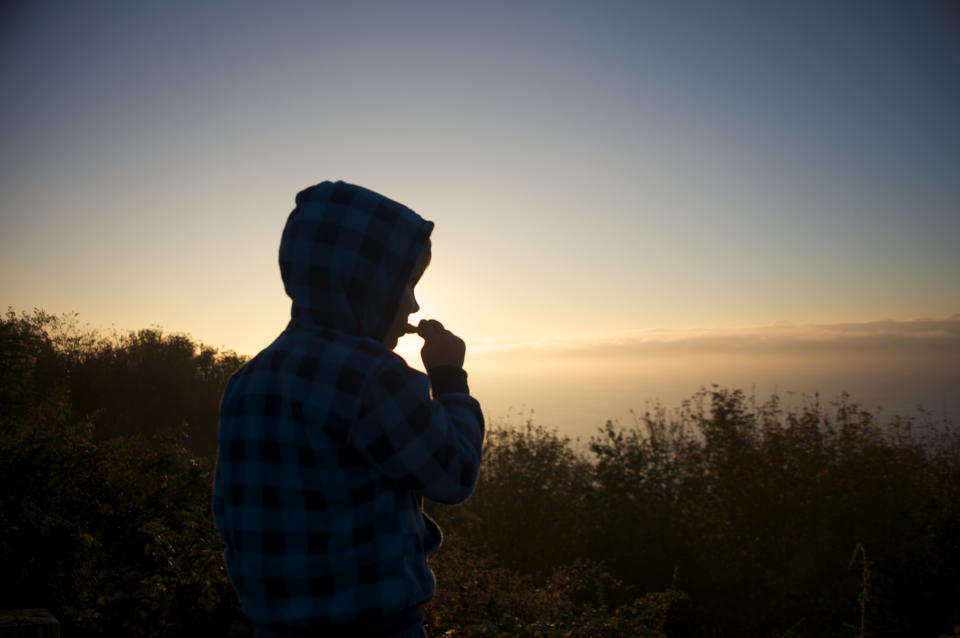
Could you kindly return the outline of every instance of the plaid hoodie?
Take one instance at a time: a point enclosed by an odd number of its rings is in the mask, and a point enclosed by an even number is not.
[[[226,547],[225,562],[246,614],[256,624],[301,626],[357,623],[401,612],[432,598],[435,584],[425,557],[440,545],[441,531],[422,511],[422,497],[445,503],[458,503],[469,497],[477,480],[484,429],[480,405],[468,393],[465,371],[450,367],[429,370],[429,377],[411,368],[382,344],[408,279],[434,225],[407,208],[366,189],[341,182],[324,182],[299,193],[282,235],[279,258],[284,287],[293,301],[291,321],[277,339],[230,378],[221,403],[218,458],[214,486],[214,513]]]

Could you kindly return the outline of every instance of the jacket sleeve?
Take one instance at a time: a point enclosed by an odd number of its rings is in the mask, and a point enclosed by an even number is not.
[[[462,502],[473,492],[478,476],[484,432],[483,416],[478,402],[468,394],[464,373],[439,375],[446,380],[434,385],[434,399],[430,395],[430,382],[427,376],[409,367],[397,356],[387,360],[376,369],[366,381],[361,392],[358,416],[350,435],[350,441],[363,456],[391,480],[432,500],[449,504]]]

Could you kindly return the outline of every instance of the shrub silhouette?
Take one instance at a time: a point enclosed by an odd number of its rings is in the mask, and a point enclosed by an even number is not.
[[[740,390],[702,389],[674,410],[655,405],[625,426],[608,421],[585,449],[529,419],[517,426],[502,422],[490,424],[480,478],[475,496],[458,506],[428,505],[447,535],[444,546],[430,559],[438,580],[438,596],[427,608],[430,633],[451,636],[947,636],[960,621],[960,434],[927,416],[881,422],[845,395],[826,405],[815,395],[793,410],[784,410],[777,396],[759,404]],[[223,635],[243,616],[222,566],[222,547],[210,514],[211,444],[219,396],[228,375],[243,359],[155,329],[109,338],[77,329],[75,320],[37,312],[0,319],[0,595],[9,607],[47,606],[73,635]]]
[[[0,401],[6,416],[23,413],[28,407],[35,410],[41,401],[57,400],[62,404],[56,409],[75,420],[86,420],[93,424],[99,439],[136,434],[150,436],[162,433],[187,433],[186,447],[199,455],[212,457],[216,452],[216,437],[220,396],[229,377],[246,359],[231,351],[221,352],[181,334],[164,335],[160,329],[146,329],[108,338],[79,326],[75,315],[53,316],[39,310],[19,316],[9,309],[5,318],[0,321],[0,349],[4,359],[0,373],[4,382]]]
[[[570,441],[528,420],[520,426],[496,424],[490,429],[478,490],[468,502],[454,507],[432,505],[431,512],[466,545],[491,554],[486,564],[511,571],[533,587],[546,587],[552,567],[584,558],[604,567],[618,586],[607,593],[608,610],[629,604],[647,592],[683,591],[688,599],[672,598],[668,636],[741,636],[745,635],[848,636],[861,630],[871,636],[932,635],[950,630],[960,617],[960,559],[956,530],[960,528],[960,436],[944,424],[895,418],[883,426],[845,395],[826,409],[815,395],[796,411],[785,413],[776,395],[760,405],[739,390],[701,390],[673,412],[656,405],[626,427],[610,422],[590,441],[589,454],[575,454]],[[867,557],[850,564],[855,547]]]
[[[528,420],[521,428],[491,426],[487,432],[480,475],[475,493],[463,508],[447,508],[437,505],[428,510],[465,537],[468,542],[488,547],[511,568],[527,574],[546,576],[556,566],[583,556],[583,518],[586,512],[588,494],[585,488],[591,482],[592,468],[586,460],[572,451],[569,439]],[[456,518],[452,520],[444,514],[452,509]]]
[[[604,515],[590,519],[614,530],[595,529],[592,556],[611,563],[614,573],[647,589],[663,587],[670,560],[679,565],[678,586],[689,595],[693,609],[673,630],[678,635],[767,635],[785,631],[802,620],[798,635],[849,635],[851,627],[858,627],[862,575],[850,566],[850,555],[858,545],[870,556],[870,593],[865,613],[869,635],[935,635],[955,622],[960,596],[955,528],[960,449],[956,432],[928,429],[925,435],[911,434],[912,420],[895,419],[884,428],[874,423],[872,416],[843,395],[829,415],[815,398],[798,413],[784,414],[777,398],[753,408],[740,390],[701,391],[670,419],[662,408],[647,413],[627,432],[608,424],[603,436],[593,440],[592,449],[597,458],[597,507]]]
[[[221,548],[210,510],[210,471],[174,437],[147,439],[139,437],[97,441],[88,425],[73,425],[46,420],[6,429],[0,437],[0,571],[0,596],[9,607],[45,606],[55,611],[70,635],[144,635],[165,629],[171,635],[184,628],[199,631],[223,625],[239,613],[223,569]]]

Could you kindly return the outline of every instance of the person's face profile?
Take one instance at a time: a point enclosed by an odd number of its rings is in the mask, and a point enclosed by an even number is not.
[[[420,307],[416,299],[414,289],[429,265],[431,257],[431,245],[429,239],[418,259],[404,288],[395,314],[383,343],[392,350],[396,346],[399,339],[405,333],[409,315],[419,312]]]

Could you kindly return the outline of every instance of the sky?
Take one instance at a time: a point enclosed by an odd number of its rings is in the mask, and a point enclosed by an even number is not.
[[[491,419],[533,410],[542,423],[579,436],[658,399],[672,405],[712,382],[795,396],[844,392],[889,410],[918,404],[953,415],[960,409],[960,5],[951,0],[764,2],[660,1],[638,2],[38,2],[4,2],[0,13],[0,298],[6,308],[78,313],[80,321],[108,331],[160,326],[217,347],[252,355],[282,331],[290,312],[276,266],[280,232],[299,189],[327,179],[342,179],[382,192],[435,222],[433,261],[417,290],[423,316],[437,318],[467,341],[471,385]],[[399,349],[416,366],[417,337],[408,337]]]

